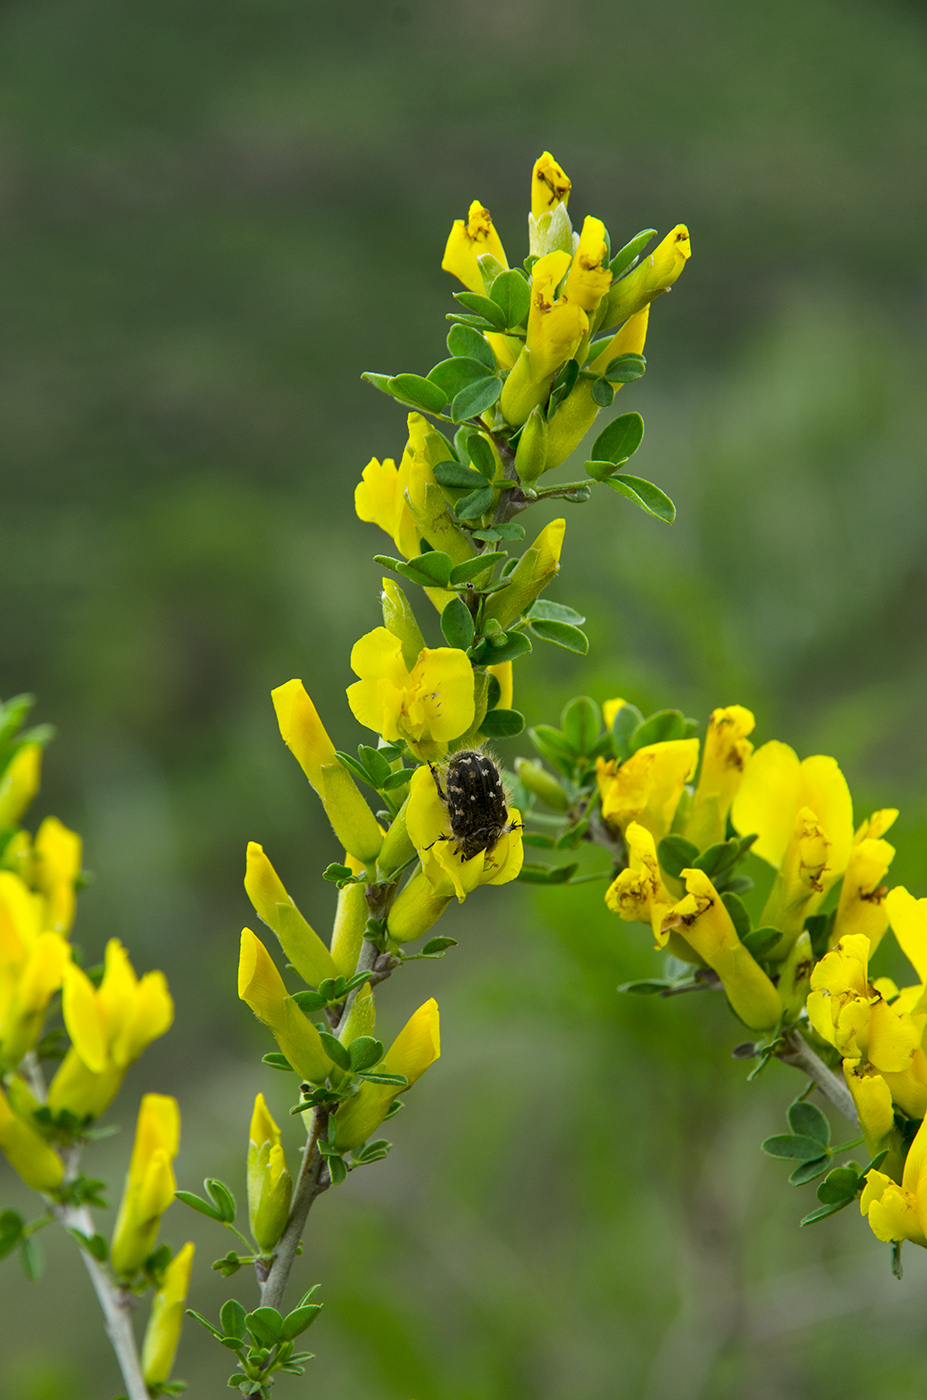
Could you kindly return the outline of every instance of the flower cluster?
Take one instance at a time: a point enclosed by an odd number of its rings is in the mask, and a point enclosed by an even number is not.
[[[150,1286],[156,1291],[140,1366],[153,1394],[167,1383],[179,1335],[194,1246],[188,1244],[174,1260],[168,1247],[155,1248],[161,1216],[172,1202],[175,1184],[171,1165],[179,1146],[179,1112],[175,1099],[152,1093],[142,1098],[133,1152],[111,1245],[89,1227],[89,1209],[100,1185],[77,1174],[77,1159],[94,1123],[114,1098],[131,1063],[172,1024],[173,1004],[162,972],[137,976],[120,941],[109,940],[100,974],[82,969],[70,940],[81,877],[81,839],[54,817],[46,817],[33,837],[19,823],[38,789],[46,730],[20,731],[32,700],[19,696],[0,707],[0,1058],[4,1080],[0,1092],[0,1149],[25,1183],[46,1197],[51,1210],[30,1227],[14,1212],[5,1212],[4,1253],[19,1243],[27,1271],[36,1269],[34,1229],[56,1215],[82,1242],[98,1266],[108,1261],[112,1287],[141,1291]],[[71,1047],[58,1049],[64,1032],[53,1025],[58,1006]],[[58,1065],[46,1089],[44,1064]]]

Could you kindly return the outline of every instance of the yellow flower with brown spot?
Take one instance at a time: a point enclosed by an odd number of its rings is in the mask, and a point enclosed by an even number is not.
[[[608,265],[609,258],[604,225],[601,220],[587,215],[584,222],[578,245],[563,287],[563,296],[566,301],[578,304],[591,319],[609,288],[612,278]]]
[[[604,819],[625,833],[631,822],[638,822],[649,831],[657,844],[669,832],[687,781],[692,777],[698,760],[699,740],[694,738],[666,741],[643,746],[619,767],[614,760],[597,759],[598,781]]]
[[[606,312],[601,324],[604,330],[622,324],[660,294],[669,291],[680,275],[691,254],[689,233],[685,225],[679,224],[671,231],[651,254],[643,258],[632,271],[613,284],[609,293]]]
[[[811,977],[811,991],[807,999],[807,1012],[814,1029],[844,1057],[853,1060],[866,1060],[880,1073],[891,1075],[907,1070],[920,1046],[923,1027],[910,1014],[896,1011],[868,981],[869,940],[863,935],[848,935],[816,965]]]
[[[742,780],[746,764],[754,748],[747,737],[755,729],[755,717],[744,707],[736,705],[714,710],[710,719],[702,753],[702,760],[696,789],[683,834],[701,850],[724,841],[727,817]]]
[[[594,422],[601,408],[592,397],[592,380],[582,379],[577,381],[572,391],[558,406],[549,426],[545,470],[550,470],[562,464],[581,441]],[[649,304],[627,321],[607,344],[585,367],[599,374],[604,373],[612,360],[624,354],[643,354],[649,320]],[[624,385],[619,383],[612,386],[617,393]]]
[[[504,384],[499,404],[505,419],[515,427],[524,424],[534,408],[545,402],[554,375],[573,354],[589,327],[588,317],[579,302],[556,296],[556,289],[571,265],[571,254],[556,249],[540,258],[532,269],[530,299],[525,346]]]
[[[531,182],[531,214],[536,219],[556,208],[559,203],[568,204],[571,187],[571,181],[549,151],[544,151],[533,167]]]
[[[442,269],[456,276],[469,290],[480,294],[484,294],[484,282],[477,258],[482,255],[491,255],[505,270],[508,266],[503,246],[493,224],[490,212],[477,200],[471,203],[466,223],[462,220],[454,221],[447,243],[441,265]]]
[[[446,752],[448,741],[466,732],[473,723],[475,712],[473,669],[466,653],[456,648],[423,648],[411,670],[403,659],[401,642],[381,626],[361,638],[352,649],[351,666],[360,679],[346,690],[350,708],[359,722],[391,741],[404,739],[420,758],[438,758]]]
[[[672,930],[663,928],[664,921],[678,900],[665,887],[657,856],[656,847],[651,832],[633,820],[627,827],[628,868],[620,872],[608,889],[605,897],[606,905],[625,922],[638,922],[651,924],[657,948],[666,946]]]

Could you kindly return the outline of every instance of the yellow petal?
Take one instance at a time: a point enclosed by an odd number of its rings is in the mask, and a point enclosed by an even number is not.
[[[0,829],[14,827],[38,790],[40,778],[42,751],[39,744],[29,742],[20,745],[0,777]]]
[[[62,1010],[65,1024],[75,1049],[88,1069],[95,1073],[101,1073],[108,1067],[109,1061],[106,1031],[97,1003],[97,992],[85,973],[71,962],[63,970],[62,993]]]
[[[921,982],[927,982],[927,899],[916,900],[903,886],[897,886],[888,893],[885,904],[892,929],[902,950],[915,969]]]
[[[754,752],[746,766],[741,784],[733,802],[731,815],[734,826],[741,835],[757,833],[757,839],[751,850],[778,869],[791,838],[800,801],[801,787],[801,765],[793,749],[778,741],[771,741]]]
[[[301,977],[310,985],[317,986],[323,979],[337,976],[337,969],[328,949],[298,910],[283,886],[274,868],[259,844],[251,842],[247,846],[245,888],[258,915],[276,934],[287,957]]]
[[[531,214],[536,218],[554,208],[559,202],[567,203],[571,189],[571,182],[563,170],[549,152],[544,151],[533,167],[531,183]]]
[[[321,769],[323,764],[335,762],[334,747],[301,681],[294,679],[272,691],[272,697],[282,738],[297,759],[311,785],[321,796]]]
[[[495,258],[504,268],[508,266],[503,246],[493,225],[490,213],[479,201],[473,201],[470,207],[466,224],[461,220],[455,221],[448,239],[442,263],[442,269],[455,275],[469,290],[482,294],[484,290],[484,283],[477,259],[480,255],[488,254]]]

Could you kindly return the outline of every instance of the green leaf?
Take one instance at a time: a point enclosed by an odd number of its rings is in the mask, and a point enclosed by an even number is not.
[[[221,1341],[223,1334],[210,1323],[200,1314],[192,1309],[187,1308],[185,1314],[193,1318],[216,1338]]]
[[[594,443],[590,456],[597,461],[607,461],[617,464],[631,457],[640,447],[644,434],[644,422],[642,416],[636,412],[619,415],[600,433]]]
[[[451,570],[453,566],[450,556],[440,551],[428,551],[409,561],[408,567],[413,568],[426,577],[428,583],[443,587],[449,582]]]
[[[292,1310],[283,1322],[282,1331],[283,1340],[288,1341],[292,1340],[309,1328],[316,1319],[322,1308],[322,1304],[313,1304]]]
[[[782,936],[780,930],[768,926],[764,926],[742,937],[743,944],[757,961],[764,959],[780,941]]]
[[[506,738],[513,737],[523,731],[525,727],[525,718],[522,713],[514,709],[503,709],[495,708],[487,712],[480,725],[480,732],[490,738]]]
[[[659,863],[666,874],[676,879],[680,878],[683,869],[692,868],[693,860],[698,856],[698,848],[691,842],[679,835],[670,835],[661,839],[657,849]]]
[[[584,655],[588,652],[589,642],[584,632],[579,628],[567,623],[539,618],[532,614],[530,621],[532,631],[540,638],[577,654]]]
[[[635,705],[626,704],[617,711],[612,724],[612,733],[617,757],[625,761],[631,756],[630,740],[632,735],[643,721],[643,717],[639,709]]]
[[[553,867],[530,863],[524,863],[517,877],[521,882],[547,884],[564,884],[568,882],[578,869],[578,863],[557,867]]]
[[[466,441],[467,452],[472,465],[486,479],[491,481],[495,478],[497,467],[497,461],[490,443],[482,433],[476,431],[470,433]]]
[[[617,281],[627,272],[651,239],[656,235],[657,229],[645,229],[639,233],[614,255],[609,264],[612,273],[613,281]]]
[[[388,382],[388,391],[395,397],[429,413],[439,413],[448,401],[445,391],[430,380],[422,376],[408,373],[394,376]]]
[[[541,756],[562,773],[567,776],[571,776],[576,765],[576,757],[560,731],[549,725],[537,725],[528,731],[533,744]]]
[[[491,333],[496,331],[497,327],[483,317],[474,315],[447,313],[445,319],[449,322],[473,329],[479,332]]]
[[[473,538],[490,542],[498,540],[513,541],[519,541],[525,538],[525,527],[515,522],[504,522],[496,525],[484,531],[473,531]]]
[[[220,1180],[208,1178],[204,1180],[204,1187],[215,1206],[223,1223],[233,1223],[236,1215],[236,1204],[234,1196],[229,1188]]]
[[[598,482],[604,482],[619,471],[620,466],[624,465],[623,461],[616,464],[610,461],[592,459],[584,462],[584,469],[588,476]]]
[[[821,1156],[821,1141],[802,1135],[776,1135],[766,1139],[762,1144],[762,1151],[772,1157],[805,1161],[814,1160]]]
[[[605,369],[605,377],[611,384],[632,382],[643,376],[646,371],[646,359],[642,354],[625,353],[610,361]]]
[[[561,731],[566,742],[577,756],[588,756],[597,741],[602,729],[602,714],[598,705],[591,697],[581,696],[573,699],[565,706],[561,714]]]
[[[344,1158],[339,1155],[332,1155],[327,1158],[327,1163],[330,1177],[333,1185],[341,1185],[347,1178],[348,1171]],[[373,1080],[373,1076],[370,1076],[371,1081],[378,1082]]]
[[[199,1213],[220,1223],[224,1223],[222,1214],[211,1205],[195,1194],[184,1190],[178,1190],[174,1192],[174,1197]]]
[[[427,941],[423,947],[420,955],[426,957],[432,957],[443,956],[447,949],[458,944],[458,940],[444,936],[437,936]]]
[[[393,772],[384,781],[381,786],[382,791],[393,791],[410,781],[412,775],[415,770],[412,768],[402,768]]]
[[[356,760],[352,756],[341,751],[335,751],[335,756],[341,765],[345,768],[357,779],[366,783],[369,781],[367,773],[363,765]]]
[[[505,329],[505,314],[499,305],[489,297],[475,293],[467,291],[454,293],[455,298],[468,310],[478,315],[490,323],[495,330],[500,331]]]
[[[283,1319],[277,1309],[270,1307],[260,1307],[245,1315],[245,1322],[247,1329],[255,1340],[260,1346],[273,1347],[282,1339],[283,1329]]]
[[[490,290],[490,297],[499,307],[503,313],[506,327],[517,328],[524,322],[528,314],[530,303],[530,290],[527,280],[518,270],[512,269],[501,273],[493,280]]]
[[[14,1210],[6,1209],[0,1215],[0,1258],[6,1257],[16,1247],[22,1237],[25,1223],[22,1216]]]
[[[390,765],[384,756],[376,749],[367,745],[359,745],[358,750],[359,759],[363,765],[370,783],[376,788],[380,788],[391,773]]]
[[[408,1083],[406,1077],[400,1074],[392,1074],[377,1072],[373,1073],[364,1071],[365,1072],[358,1072],[358,1077],[368,1082],[372,1083],[403,1087]]]
[[[505,634],[506,640],[502,647],[493,647],[486,659],[488,664],[500,664],[506,661],[512,661],[531,652],[532,646],[530,639],[523,632],[515,631]]]
[[[322,1030],[319,1034],[324,1048],[329,1057],[338,1068],[346,1072],[351,1069],[351,1062],[349,1050],[334,1036],[328,1032]]]
[[[456,395],[471,384],[487,377],[487,367],[480,360],[462,357],[455,357],[441,362],[430,370],[427,379],[437,385],[445,395],[445,403],[453,400]]]
[[[734,925],[736,933],[741,940],[750,934],[751,927],[751,921],[749,913],[745,905],[738,895],[725,891],[721,896],[722,901]]]
[[[353,873],[349,867],[334,862],[329,864],[322,873],[323,879],[336,883],[347,880],[353,880]],[[349,768],[353,761],[346,755],[342,755],[342,760],[349,760],[343,765]],[[339,752],[336,751],[336,758]]]
[[[246,1331],[246,1310],[236,1299],[229,1299],[222,1306],[220,1310],[220,1323],[225,1336],[234,1338],[240,1341],[244,1339]]]
[[[828,1147],[831,1140],[831,1128],[828,1120],[822,1111],[815,1105],[806,1101],[798,1100],[789,1107],[787,1116],[792,1133],[810,1138],[818,1142],[822,1148]]]
[[[568,623],[580,627],[586,620],[585,616],[573,609],[562,604],[539,598],[534,601],[526,615],[530,620],[537,619],[559,621]]]
[[[500,396],[502,388],[502,380],[495,376],[489,376],[472,382],[455,396],[451,404],[450,417],[456,422],[461,422],[480,415],[496,403]]]
[[[448,349],[453,357],[476,359],[493,372],[496,368],[496,361],[492,348],[481,333],[467,326],[453,324],[447,338]]]
[[[641,748],[655,743],[679,740],[685,737],[686,722],[682,713],[676,710],[664,710],[655,713],[636,727],[630,738],[630,746],[632,754]]]
[[[817,1198],[823,1204],[850,1203],[860,1192],[860,1179],[856,1171],[846,1165],[830,1171],[824,1180],[817,1188]]]
[[[357,1072],[366,1070],[381,1061],[385,1053],[383,1043],[371,1036],[359,1036],[349,1045],[350,1065],[352,1071]]]
[[[607,479],[604,483],[626,497],[648,513],[667,523],[673,523],[676,515],[675,504],[662,490],[646,480],[632,475],[618,474]]]
[[[619,985],[617,989],[618,993],[641,995],[654,995],[659,994],[672,986],[671,982],[665,979],[641,979]]]
[[[491,509],[494,497],[493,489],[489,485],[485,485],[457,501],[455,512],[457,519],[463,521],[477,518],[484,514]]]
[[[278,1052],[270,1052],[262,1057],[262,1061],[270,1067],[278,1070],[290,1072],[295,1072],[283,1054]]]
[[[442,633],[449,646],[466,651],[472,645],[475,631],[473,618],[469,609],[459,596],[455,596],[446,605],[441,615],[440,624]]]
[[[450,584],[460,584],[471,581],[486,571],[494,569],[497,564],[508,557],[505,552],[496,552],[486,551],[472,559],[464,561],[453,568],[450,578]]]
[[[601,408],[608,408],[615,398],[615,388],[603,377],[599,377],[592,382],[591,389],[591,395],[594,402]]]
[[[826,1171],[831,1159],[829,1154],[809,1161],[803,1162],[793,1170],[789,1177],[789,1183],[796,1186],[806,1184],[820,1176]]]
[[[36,1241],[31,1236],[25,1235],[19,1241],[21,1267],[26,1277],[31,1281],[37,1281],[41,1278],[44,1271],[44,1256]]]
[[[465,489],[472,490],[486,487],[485,477],[477,471],[460,463],[449,461],[437,464],[434,469],[434,476],[440,486],[450,489]]]
[[[827,1218],[845,1208],[850,1203],[847,1199],[838,1204],[823,1206],[813,1211],[800,1220],[800,1226],[804,1227],[819,1220]]]

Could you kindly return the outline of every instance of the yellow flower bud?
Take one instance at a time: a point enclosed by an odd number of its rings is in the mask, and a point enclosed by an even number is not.
[[[503,386],[500,406],[506,421],[515,426],[525,423],[534,408],[546,401],[553,376],[574,353],[588,330],[588,318],[580,305],[563,297],[555,300],[555,290],[570,265],[570,254],[554,251],[539,259],[532,270],[530,303],[525,346]]]
[[[524,485],[531,485],[547,468],[547,461],[549,430],[546,417],[539,407],[534,407],[527,418],[517,444],[515,460],[515,471]]]
[[[267,1109],[263,1095],[257,1094],[251,1122],[247,1160],[247,1193],[251,1234],[260,1251],[266,1255],[271,1253],[283,1233],[288,1220],[292,1190],[292,1182],[281,1143],[279,1129]]]
[[[720,977],[733,1010],[748,1027],[758,1030],[770,1030],[776,1026],[782,1014],[782,1004],[776,988],[739,939],[731,917],[708,876],[697,868],[681,872],[688,892],[664,920],[663,930],[675,929]]]
[[[322,765],[336,762],[334,747],[301,681],[294,679],[272,691],[272,697],[282,738],[294,754],[313,788],[322,797]]]
[[[606,312],[601,324],[604,330],[620,325],[660,294],[669,290],[681,273],[691,253],[689,234],[686,226],[680,224],[675,227],[649,256],[644,257],[632,271],[612,285],[608,298]]]
[[[753,751],[753,746],[746,737],[755,729],[755,719],[751,711],[736,705],[713,710],[706,735],[697,787],[683,835],[701,850],[724,841],[728,814],[741,782],[746,763]]]
[[[21,966],[12,989],[12,994],[0,1022],[0,1058],[6,1067],[14,1068],[26,1053],[36,1045],[41,1034],[46,1011],[51,998],[61,985],[64,966],[71,957],[70,947],[58,933],[43,933],[36,940]]]
[[[48,817],[41,824],[36,835],[32,853],[33,882],[45,899],[44,929],[66,934],[73,923],[75,908],[75,886],[80,873],[82,844],[79,835],[64,826],[57,818]]]
[[[567,811],[570,805],[569,797],[555,777],[538,762],[516,757],[515,764],[516,772],[524,787],[550,807],[558,811]]]
[[[40,744],[30,742],[20,745],[0,777],[0,829],[15,826],[19,819],[30,803],[38,790],[40,781],[42,750]]]
[[[400,891],[389,911],[387,924],[390,939],[397,944],[414,941],[427,932],[442,915],[453,898],[453,893],[439,895],[423,871],[418,870]]]
[[[896,1156],[898,1147],[891,1093],[884,1078],[869,1065],[859,1059],[844,1059],[842,1064],[844,1075],[854,1101],[870,1159],[875,1158],[882,1150],[888,1150],[891,1158]],[[900,1166],[900,1162],[890,1165],[886,1161],[885,1166],[888,1174],[894,1176],[893,1166]]]
[[[319,1083],[324,1081],[333,1065],[324,1050],[317,1029],[288,994],[282,979],[264,946],[251,930],[246,928],[242,931],[238,981],[238,995],[271,1031],[281,1051],[297,1072],[306,1080]]]
[[[608,266],[608,250],[606,242],[604,225],[600,219],[587,216],[584,222],[578,245],[562,291],[565,300],[577,303],[591,317],[611,284],[611,273]]]
[[[504,270],[508,266],[503,246],[493,225],[490,213],[479,201],[472,201],[466,225],[462,220],[454,221],[447,243],[442,263],[442,269],[456,276],[469,290],[482,294],[484,290],[484,283],[477,257],[486,254],[493,256]]]
[[[246,859],[245,889],[258,915],[276,934],[286,956],[303,980],[316,987],[323,979],[337,976],[337,969],[328,949],[298,910],[283,886],[274,868],[259,844],[249,841]]]
[[[795,1019],[801,1014],[810,986],[810,978],[814,965],[814,958],[810,936],[806,932],[802,932],[792,946],[782,966],[778,982],[778,991],[785,1011],[789,1017]]]
[[[348,977],[354,973],[363,941],[369,912],[366,900],[366,892],[363,884],[350,884],[339,890],[331,943],[331,955],[339,974]],[[364,866],[346,851],[344,861],[354,874],[359,874]],[[380,855],[386,850],[386,841]]]
[[[336,1118],[337,1127],[335,1144],[339,1151],[348,1151],[362,1144],[382,1122],[394,1098],[411,1086],[440,1055],[440,1035],[438,1006],[433,998],[417,1010],[388,1050],[381,1067],[383,1073],[404,1075],[408,1083],[402,1088],[364,1083],[356,1095],[339,1109]]]
[[[172,1202],[176,1184],[171,1165],[179,1147],[180,1121],[178,1105],[173,1097],[147,1093],[142,1099],[138,1116],[134,1147],[112,1240],[111,1261],[115,1272],[128,1280],[136,1275],[154,1249],[161,1216]]]
[[[144,1378],[149,1387],[164,1384],[169,1378],[180,1337],[194,1253],[194,1245],[187,1242],[166,1268],[161,1287],[155,1293],[143,1344],[141,1361]]]
[[[377,880],[388,880],[415,856],[415,848],[408,834],[406,823],[407,799],[398,813],[393,819],[385,838],[377,862]]]
[[[571,392],[558,406],[549,426],[549,432],[546,470],[550,470],[562,464],[579,444],[594,422],[600,410],[592,396],[592,381],[580,379]],[[624,324],[605,348],[585,367],[602,374],[613,359],[627,353],[642,354],[646,339],[649,316],[649,304]],[[619,383],[613,386],[616,392],[625,386]]]
[[[61,1160],[50,1146],[31,1125],[14,1112],[5,1094],[0,1088],[0,1147],[10,1164],[27,1185],[40,1192],[55,1193],[61,1185],[63,1178],[63,1166]]]
[[[548,524],[522,556],[509,578],[508,586],[491,595],[484,606],[484,617],[495,619],[504,630],[518,619],[559,571],[562,547],[565,531],[565,520],[559,517]]]
[[[554,208],[559,203],[568,204],[571,187],[571,182],[563,170],[549,152],[544,151],[533,167],[531,183],[531,211],[535,220]]]

